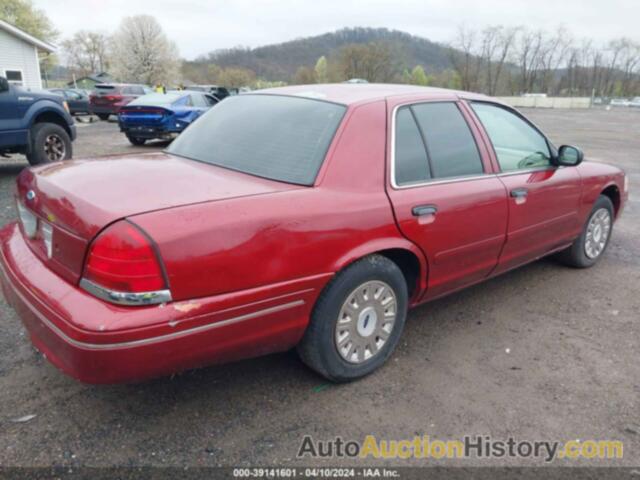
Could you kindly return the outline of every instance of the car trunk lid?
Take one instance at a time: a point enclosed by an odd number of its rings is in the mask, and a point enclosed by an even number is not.
[[[40,223],[37,235],[29,241],[31,247],[52,269],[70,281],[77,282],[82,272],[85,252],[91,240],[106,226],[118,220],[142,213],[203,202],[229,200],[234,198],[280,192],[302,187],[260,178],[164,153],[146,154],[62,162],[24,170],[18,178],[17,200],[38,217]],[[42,226],[53,228],[53,245],[49,252],[43,242]]]

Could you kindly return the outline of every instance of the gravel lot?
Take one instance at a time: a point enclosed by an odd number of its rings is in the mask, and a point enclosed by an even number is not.
[[[384,438],[411,438],[417,434],[447,440],[469,435],[492,435],[494,439],[540,440],[605,439],[624,441],[624,459],[615,461],[557,461],[558,465],[640,465],[640,240],[640,196],[632,190],[640,185],[640,111],[568,111],[534,110],[525,112],[557,142],[583,146],[587,157],[621,165],[631,175],[632,197],[615,229],[607,254],[597,266],[585,272],[566,268],[546,259],[412,311],[397,352],[382,370],[361,381],[346,385],[330,385],[303,366],[292,352],[190,372],[137,385],[99,387],[83,385],[63,375],[34,351],[15,313],[0,299],[0,466],[46,466],[168,465],[181,466],[310,464],[295,458],[304,434],[325,440],[340,436],[362,440],[367,433]],[[80,125],[75,157],[152,150],[162,146],[131,147],[112,122]],[[13,219],[12,184],[25,163],[18,159],[0,163],[0,226]],[[441,460],[444,465],[525,465],[541,460]],[[355,464],[351,461],[325,460],[318,464]],[[29,422],[15,423],[12,419],[36,414]],[[414,460],[407,463],[419,465],[436,461]]]

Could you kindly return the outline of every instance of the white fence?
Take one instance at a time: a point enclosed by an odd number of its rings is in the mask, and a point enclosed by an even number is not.
[[[498,97],[499,100],[507,104],[517,108],[590,108],[591,104],[591,99],[587,97],[519,97]]]

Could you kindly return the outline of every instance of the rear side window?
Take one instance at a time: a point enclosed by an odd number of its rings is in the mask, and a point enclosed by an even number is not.
[[[480,155],[468,125],[455,103],[449,102],[434,102],[414,105],[400,108],[397,113],[396,120],[395,164],[395,179],[398,186],[424,182],[430,179],[440,179],[483,174],[483,167]]]
[[[204,95],[199,93],[195,93],[190,95],[191,99],[192,97],[192,102],[193,106],[198,107],[202,107],[202,108],[210,106],[206,100]]]
[[[398,110],[396,118],[395,145],[395,180],[398,185],[404,185],[421,182],[431,178],[425,146],[412,112],[409,107],[404,107]]]
[[[428,103],[416,105],[412,107],[421,130],[424,135],[433,178],[443,178],[474,175],[483,173],[483,166],[477,147],[467,123],[456,105],[450,102]]]
[[[186,95],[176,100],[173,104],[175,106],[185,107],[186,106],[192,106],[193,104],[191,97],[191,95]]]
[[[338,127],[346,111],[346,106],[338,104],[300,97],[255,94],[230,97],[211,109],[179,136],[168,149],[169,153],[262,177],[295,184],[312,185]]]

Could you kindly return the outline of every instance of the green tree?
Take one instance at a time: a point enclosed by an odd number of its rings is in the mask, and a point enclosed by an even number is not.
[[[249,86],[255,82],[256,78],[255,72],[248,69],[236,67],[230,67],[221,70],[217,77],[217,83],[226,87],[237,88]]]
[[[49,42],[53,42],[58,38],[59,34],[49,19],[43,11],[35,8],[30,0],[0,0],[0,19],[5,21],[17,27],[35,37]]]
[[[368,44],[353,44],[342,47],[339,52],[339,63],[343,78],[346,79],[358,78],[365,79],[370,82],[389,82],[393,79],[396,72],[396,67],[393,61],[393,55],[391,49],[388,44],[372,42]]]
[[[411,73],[411,84],[423,86],[427,86],[429,84],[429,80],[422,66],[418,65],[414,67]]]
[[[325,56],[321,56],[317,61],[314,69],[316,81],[319,83],[328,83],[327,64],[327,60]]]
[[[294,77],[294,83],[303,85],[315,83],[315,74],[314,70],[306,66],[302,66],[298,68]]]
[[[402,83],[406,84],[410,84],[412,83],[412,79],[411,74],[408,69],[405,68],[402,74]]]

